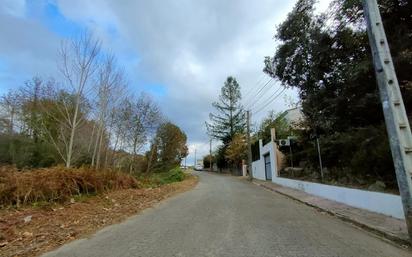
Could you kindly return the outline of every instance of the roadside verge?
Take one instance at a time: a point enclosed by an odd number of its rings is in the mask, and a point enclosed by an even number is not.
[[[0,210],[0,235],[2,243],[0,246],[0,256],[4,257],[11,256],[37,256],[68,242],[92,234],[103,227],[120,222],[133,215],[137,214],[144,209],[152,207],[161,200],[191,189],[197,184],[198,180],[197,176],[189,175],[182,181],[164,185],[154,188],[128,189],[118,190],[81,199],[64,204],[41,207],[30,207],[18,209]]]

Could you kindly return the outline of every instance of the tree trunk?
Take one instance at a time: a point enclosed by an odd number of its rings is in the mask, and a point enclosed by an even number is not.
[[[80,95],[78,94],[76,98],[76,105],[74,115],[73,117],[71,131],[69,145],[67,153],[66,163],[66,167],[69,168],[71,167],[72,155],[74,141],[75,133],[77,126],[77,118],[79,109],[80,101]]]
[[[151,152],[149,158],[147,166],[146,173],[149,173],[151,168],[151,163],[152,163],[155,150],[156,149],[157,151],[157,144],[155,141],[152,146]]]

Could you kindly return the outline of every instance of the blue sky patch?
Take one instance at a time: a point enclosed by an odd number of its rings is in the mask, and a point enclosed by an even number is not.
[[[47,3],[35,6],[36,3],[30,3],[35,7],[33,8],[29,8],[30,12],[27,14],[31,17],[39,20],[43,24],[51,31],[52,31],[58,35],[67,38],[71,37],[76,35],[85,29],[85,26],[75,22],[68,19],[62,14],[57,6],[52,2],[47,2]]]

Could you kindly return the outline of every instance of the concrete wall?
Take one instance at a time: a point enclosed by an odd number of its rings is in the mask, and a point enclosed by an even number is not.
[[[265,175],[265,171],[264,162],[262,159],[259,160],[252,163],[253,178],[260,179],[260,180],[264,180],[266,179]]]
[[[272,173],[272,182],[284,186],[304,191],[304,192],[355,207],[390,216],[401,219],[404,219],[403,208],[400,196],[396,195],[342,187],[309,182],[278,177],[277,166],[278,159],[274,152],[277,152],[277,147],[275,143],[271,142],[263,146],[261,140],[259,141],[260,155],[260,159],[252,163],[253,178],[262,180],[266,180],[264,158],[263,156],[269,153],[271,157]]]
[[[253,176],[254,178],[262,180],[266,180],[265,169],[264,157],[266,154],[270,154],[271,163],[272,179],[277,176],[277,160],[275,152],[276,146],[275,142],[270,142],[267,144],[263,146],[262,140],[259,140],[260,158],[260,159],[254,162],[252,162],[252,166]]]
[[[277,177],[273,177],[272,182],[284,186],[304,191],[310,194],[318,196],[355,207],[379,213],[401,219],[404,219],[403,209],[400,196],[390,194],[347,188],[302,181]]]

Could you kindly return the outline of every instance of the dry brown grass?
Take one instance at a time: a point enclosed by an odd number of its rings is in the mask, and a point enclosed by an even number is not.
[[[71,169],[60,167],[33,170],[24,172],[8,167],[0,167],[0,206],[4,207],[13,205],[18,206],[36,202],[64,202],[77,195],[89,194],[93,194],[119,189],[138,188],[138,181],[133,177],[123,173],[110,171],[97,171],[85,168]]]
[[[142,210],[153,206],[160,201],[176,194],[182,192],[192,189],[197,183],[197,177],[191,176],[187,176],[184,181],[175,183],[168,184],[155,188],[128,189],[112,191],[95,196],[86,198],[85,200],[73,203],[53,204],[49,207],[45,208],[35,208],[27,206],[19,209],[12,208],[8,209],[0,210],[0,256],[5,257],[19,256],[24,257],[32,257],[51,250],[65,243],[91,234],[105,226],[123,221],[129,216],[137,214]],[[30,215],[31,221],[27,223],[24,219]]]

